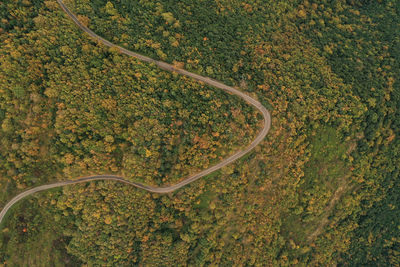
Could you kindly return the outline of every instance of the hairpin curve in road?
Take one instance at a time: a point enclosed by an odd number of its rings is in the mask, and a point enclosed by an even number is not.
[[[271,125],[271,116],[267,109],[259,102],[248,95],[232,87],[210,78],[206,77],[181,69],[177,68],[172,65],[162,61],[155,60],[146,56],[136,53],[114,44],[101,37],[82,24],[77,18],[65,5],[61,0],[57,0],[60,6],[65,12],[79,28],[103,44],[110,47],[118,48],[122,53],[146,62],[155,64],[160,68],[167,71],[190,77],[196,80],[238,96],[261,112],[264,119],[264,124],[262,129],[254,140],[244,149],[239,151],[225,159],[219,163],[196,174],[192,175],[178,183],[170,186],[162,187],[155,187],[127,180],[120,176],[112,175],[97,175],[85,177],[79,179],[56,182],[35,187],[21,193],[16,196],[8,202],[0,213],[0,224],[9,209],[16,203],[23,198],[32,194],[52,188],[98,180],[111,180],[125,183],[150,192],[157,193],[170,193],[207,175],[235,161],[245,155],[260,143],[266,137]]]

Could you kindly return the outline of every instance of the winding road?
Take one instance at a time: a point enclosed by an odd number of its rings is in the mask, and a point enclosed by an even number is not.
[[[194,79],[209,85],[223,90],[227,92],[238,96],[261,112],[264,119],[264,124],[262,129],[254,140],[244,149],[239,151],[213,166],[189,177],[174,185],[163,187],[155,187],[135,182],[129,181],[120,176],[112,175],[99,175],[84,177],[79,179],[56,182],[49,184],[38,186],[23,192],[17,195],[6,204],[0,214],[0,224],[8,210],[16,203],[25,197],[41,191],[57,187],[99,180],[111,180],[125,183],[150,192],[157,193],[170,193],[207,175],[233,162],[246,154],[263,141],[269,130],[271,125],[271,119],[270,114],[266,108],[259,102],[248,95],[232,87],[226,85],[218,81],[181,69],[176,68],[168,63],[162,61],[158,61],[140,54],[133,52],[112,43],[99,36],[80,22],[77,18],[64,4],[61,0],[57,0],[60,6],[79,28],[103,44],[110,47],[118,48],[120,52],[127,55],[149,63],[152,63],[165,70],[170,72],[174,72]]]

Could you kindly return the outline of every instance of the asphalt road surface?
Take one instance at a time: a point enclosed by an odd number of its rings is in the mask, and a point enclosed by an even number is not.
[[[98,180],[111,180],[125,183],[150,192],[157,193],[170,193],[207,175],[237,160],[246,154],[263,141],[269,130],[271,125],[271,119],[270,114],[266,108],[259,102],[248,95],[232,87],[226,85],[218,81],[187,71],[183,69],[179,69],[165,62],[159,61],[128,50],[112,43],[99,36],[91,30],[79,22],[77,18],[64,4],[61,0],[57,0],[60,6],[79,28],[95,39],[107,46],[118,48],[122,53],[146,62],[155,64],[162,69],[170,72],[174,72],[194,79],[209,85],[223,90],[227,92],[238,96],[261,112],[264,119],[264,124],[262,129],[254,140],[244,149],[237,152],[215,165],[198,173],[188,177],[180,182],[171,186],[161,187],[155,187],[139,183],[126,180],[122,177],[114,175],[98,175],[80,178],[81,179],[63,181],[35,187],[19,194],[9,201],[0,213],[0,224],[8,210],[16,203],[25,197],[33,194],[37,192],[46,190],[52,188]]]

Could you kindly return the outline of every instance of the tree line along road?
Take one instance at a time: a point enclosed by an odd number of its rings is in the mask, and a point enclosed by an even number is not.
[[[258,101],[246,94],[232,87],[210,78],[206,77],[181,69],[176,68],[172,65],[162,61],[155,60],[146,56],[136,53],[114,44],[101,37],[82,24],[77,18],[65,5],[61,0],[57,0],[60,6],[78,27],[92,37],[108,47],[118,48],[120,52],[127,55],[149,63],[155,64],[160,68],[167,71],[190,77],[196,80],[238,96],[257,109],[262,115],[264,120],[264,124],[262,129],[254,140],[245,148],[233,154],[219,163],[196,174],[190,176],[178,183],[170,186],[162,187],[155,187],[127,180],[120,176],[112,175],[97,175],[85,177],[74,180],[61,181],[35,187],[19,194],[10,200],[4,207],[0,214],[0,224],[8,210],[16,203],[25,197],[41,191],[57,187],[99,180],[111,180],[125,183],[150,192],[157,193],[170,193],[203,177],[235,161],[243,156],[256,147],[266,136],[271,126],[271,116],[267,109]]]

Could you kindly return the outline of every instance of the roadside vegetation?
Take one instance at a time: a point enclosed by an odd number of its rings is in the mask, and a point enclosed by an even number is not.
[[[72,186],[39,194],[22,202],[12,210],[0,230],[0,262],[7,266],[28,265],[53,260],[53,265],[106,265],[129,266],[139,264],[144,266],[177,265],[203,266],[213,264],[223,266],[324,266],[336,264],[343,266],[394,265],[399,263],[398,189],[400,158],[400,91],[398,78],[400,74],[400,1],[254,1],[247,3],[236,1],[193,1],[65,0],[66,5],[79,15],[79,19],[95,32],[116,44],[240,88],[255,97],[272,112],[272,128],[264,142],[244,158],[172,194],[156,195],[114,182],[96,182]],[[1,43],[0,92],[0,190],[1,204],[21,190],[51,181],[69,179],[89,174],[118,173],[130,179],[156,185],[171,184],[218,161],[251,141],[260,127],[260,115],[236,97],[137,61],[96,43],[78,29],[61,10],[56,1],[7,0],[0,3],[0,39]]]

